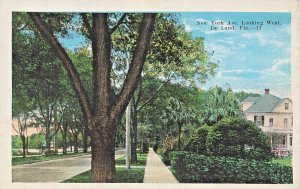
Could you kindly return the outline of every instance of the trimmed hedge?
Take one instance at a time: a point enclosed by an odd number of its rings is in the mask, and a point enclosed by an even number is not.
[[[240,159],[229,157],[219,157],[200,155],[182,151],[180,152],[171,152],[171,165],[174,169],[176,178],[181,182],[186,183],[274,183],[272,184],[281,183],[292,183],[293,178],[292,173],[292,168],[287,166],[281,166],[278,164],[274,164],[261,161]]]

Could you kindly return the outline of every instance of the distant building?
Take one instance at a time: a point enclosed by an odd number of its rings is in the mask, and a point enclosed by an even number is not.
[[[275,96],[271,95],[269,89],[265,89],[265,94],[260,97],[248,97],[241,102],[241,109],[244,113],[246,119],[255,122],[258,127],[266,134],[270,137],[272,149],[276,154],[280,156],[284,156],[292,153],[293,137],[293,105],[291,99],[287,98],[282,99]]]
[[[34,125],[32,124],[32,120],[27,121],[29,122],[27,127],[25,131],[24,129],[24,134],[27,138],[28,135],[28,137],[34,134],[45,133],[45,127],[44,127],[40,125]],[[12,134],[13,136],[20,135],[21,130],[20,129],[19,124],[17,120],[18,119],[13,119],[12,122]]]

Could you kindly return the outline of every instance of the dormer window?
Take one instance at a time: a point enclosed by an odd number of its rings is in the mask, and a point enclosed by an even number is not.
[[[285,110],[288,110],[289,108],[289,103],[285,103]]]

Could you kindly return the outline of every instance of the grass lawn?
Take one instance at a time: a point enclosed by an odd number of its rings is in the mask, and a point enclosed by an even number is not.
[[[138,151],[137,156],[138,162],[130,165],[134,166],[145,166],[146,164],[147,157],[147,153],[139,153]],[[124,155],[123,157],[121,157],[117,159],[116,158],[116,162],[115,160],[116,165],[124,165],[126,164],[126,160]]]
[[[116,167],[116,174],[112,181],[112,183],[143,183],[144,173],[144,167],[146,164],[147,157],[147,153],[138,153],[137,156],[138,162],[134,164],[132,164],[132,168],[128,170],[124,167]],[[80,174],[65,181],[63,182],[68,183],[89,183],[90,181],[90,171],[86,171],[86,172]],[[116,160],[116,166],[125,166],[126,162],[125,160],[125,156],[121,157]],[[134,166],[140,166],[135,168]]]
[[[28,157],[22,158],[24,157],[18,157],[12,158],[12,165],[18,165],[34,163],[43,161],[47,161],[57,159],[73,157],[77,156],[86,155],[90,153],[80,153],[76,154],[72,153],[70,154],[65,154],[67,155],[60,154],[56,155],[42,156],[36,156]]]
[[[128,170],[125,168],[117,167],[116,170],[116,174],[112,181],[112,183],[141,183],[143,182],[144,174],[144,168],[133,168]],[[82,173],[63,182],[68,183],[89,183],[90,181],[90,171],[89,171]]]
[[[288,166],[292,167],[292,159],[290,158],[273,158],[272,161],[272,163],[277,163],[284,166]]]

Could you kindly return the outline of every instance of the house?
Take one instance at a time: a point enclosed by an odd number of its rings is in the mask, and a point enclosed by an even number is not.
[[[24,135],[29,137],[34,134],[45,133],[45,127],[41,125],[34,125],[32,124],[32,120],[29,120],[26,129],[24,127]],[[20,135],[21,129],[21,127],[19,122],[15,117],[12,121],[12,136],[16,136]]]
[[[282,99],[270,94],[270,89],[265,89],[265,94],[259,97],[248,97],[241,102],[241,109],[244,113],[246,119],[255,122],[258,127],[267,135],[270,137],[271,144],[272,148],[276,155],[281,156],[292,154],[293,136],[293,105],[291,99],[287,98]]]

